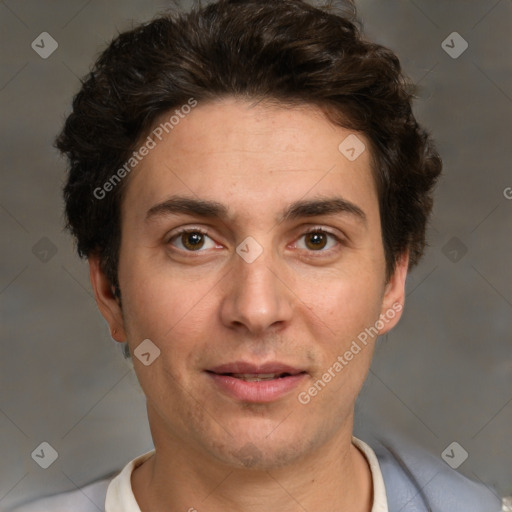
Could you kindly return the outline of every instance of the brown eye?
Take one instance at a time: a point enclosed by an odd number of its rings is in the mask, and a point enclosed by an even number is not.
[[[305,233],[300,237],[296,244],[296,248],[307,251],[312,252],[326,253],[340,245],[341,241],[337,236],[330,232],[325,231],[321,229],[317,229]]]
[[[171,238],[168,243],[173,246],[182,251],[191,252],[203,252],[209,249],[213,249],[217,246],[214,241],[207,234],[200,231],[190,229],[192,230],[184,230],[178,233]]]
[[[195,251],[200,249],[204,246],[205,240],[204,241],[205,235],[199,232],[190,232],[181,234],[181,241],[184,247],[188,250]]]
[[[325,233],[317,232],[313,232],[305,235],[305,243],[308,248],[312,250],[320,250],[325,248],[327,244],[328,240],[328,235]]]

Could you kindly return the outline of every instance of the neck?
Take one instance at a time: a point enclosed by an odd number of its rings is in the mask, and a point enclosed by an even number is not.
[[[197,451],[193,446],[189,446],[181,440],[169,438],[170,434],[151,428],[156,451],[154,455],[133,472],[131,481],[134,494],[142,512],[157,512],[168,510],[222,512],[259,512],[263,509],[285,512],[295,512],[305,510],[314,510],[318,512],[331,512],[343,510],[353,512],[370,512],[373,499],[371,472],[364,456],[352,443],[352,420],[335,438],[331,439],[320,448],[290,465],[265,469],[243,468],[230,466]]]

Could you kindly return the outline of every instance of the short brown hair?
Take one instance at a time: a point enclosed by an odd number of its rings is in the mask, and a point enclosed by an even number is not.
[[[398,58],[391,50],[363,39],[354,13],[340,13],[333,2],[318,8],[302,0],[220,0],[203,6],[199,4],[189,12],[173,11],[118,36],[100,56],[73,102],[73,108],[55,145],[69,158],[69,175],[64,191],[68,227],[76,238],[78,252],[82,257],[98,253],[104,271],[117,289],[117,270],[120,242],[120,207],[126,180],[99,200],[95,192],[128,160],[140,141],[161,115],[185,104],[192,98],[200,103],[229,96],[246,99],[275,101],[283,105],[309,104],[319,106],[333,123],[364,133],[370,141],[374,161],[373,170],[378,192],[387,275],[391,275],[400,256],[409,250],[411,267],[417,263],[424,250],[426,225],[432,206],[432,190],[442,167],[441,160],[425,130],[419,126],[412,112],[412,87],[402,73]]]

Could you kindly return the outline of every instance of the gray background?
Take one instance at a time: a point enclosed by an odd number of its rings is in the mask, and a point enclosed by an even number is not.
[[[361,0],[357,3],[368,36],[398,52],[406,72],[420,85],[420,97],[414,105],[418,117],[434,133],[446,167],[437,192],[437,202],[429,234],[430,246],[423,262],[408,278],[406,312],[399,326],[382,340],[358,406],[358,429],[400,431],[437,456],[454,440],[461,444],[470,455],[458,470],[486,484],[498,495],[512,494],[512,292],[511,253],[512,201],[505,198],[506,187],[512,187],[511,161],[512,63],[512,0],[435,1]],[[149,0],[102,1],[98,0],[0,1],[0,110],[2,114],[0,216],[3,241],[0,275],[1,326],[0,367],[0,510],[40,495],[74,489],[123,466],[127,461],[152,447],[146,420],[144,399],[131,368],[110,336],[92,298],[86,265],[75,256],[71,239],[64,233],[60,190],[65,174],[65,165],[51,145],[69,109],[72,96],[98,53],[116,33],[152,17],[167,6],[165,1]],[[30,454],[45,440],[58,451],[58,459],[45,471],[35,463]],[[31,47],[31,42],[46,30],[60,45],[48,59],[42,59]],[[467,50],[455,60],[446,53],[440,44],[455,30],[470,44]]]

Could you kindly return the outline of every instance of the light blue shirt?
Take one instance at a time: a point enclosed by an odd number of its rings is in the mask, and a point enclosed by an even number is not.
[[[501,512],[501,500],[492,491],[481,484],[471,481],[449,467],[445,462],[429,453],[411,445],[406,446],[403,442],[395,443],[388,440],[373,442],[373,448],[356,438],[352,441],[366,457],[372,474],[374,498],[372,512]],[[135,467],[151,456],[153,452],[148,452],[129,462],[115,478],[98,481],[75,491],[47,498],[16,508],[10,512],[140,512],[131,487],[131,474]]]

